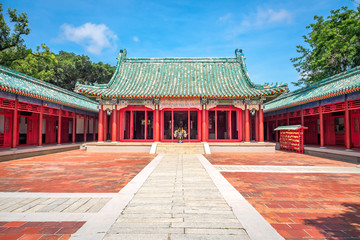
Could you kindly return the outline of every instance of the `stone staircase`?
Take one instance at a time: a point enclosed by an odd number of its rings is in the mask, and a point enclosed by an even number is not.
[[[203,143],[159,143],[157,144],[156,153],[178,154],[204,154],[205,152]]]

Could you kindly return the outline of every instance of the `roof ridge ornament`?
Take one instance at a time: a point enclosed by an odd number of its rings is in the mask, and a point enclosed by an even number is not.
[[[120,51],[117,57],[117,61],[119,62],[120,61],[124,61],[126,60],[127,50],[125,49],[120,49]]]
[[[239,57],[244,56],[243,51],[242,49],[235,49],[235,54],[236,58],[241,58]]]

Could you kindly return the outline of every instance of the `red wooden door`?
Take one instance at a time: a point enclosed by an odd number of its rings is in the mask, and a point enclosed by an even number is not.
[[[37,118],[32,117],[28,117],[27,122],[27,145],[33,145],[37,144],[38,134],[38,123]]]
[[[51,118],[47,118],[49,119],[46,119],[46,138],[45,136],[46,141],[45,142],[49,144],[53,144],[56,143],[56,120]]]
[[[317,122],[314,118],[314,120],[305,122],[305,126],[306,126],[309,128],[305,131],[304,144],[318,144],[318,135]]]
[[[12,124],[11,126],[12,120],[11,122],[12,118],[11,115],[7,115],[7,114],[3,115],[3,123],[2,121],[3,127],[2,125],[3,132],[0,132],[0,147],[10,147],[11,145],[11,138]]]
[[[356,148],[359,148],[360,146],[360,114],[359,110],[355,110],[350,113],[351,130],[351,134],[350,132],[351,138],[351,145]]]

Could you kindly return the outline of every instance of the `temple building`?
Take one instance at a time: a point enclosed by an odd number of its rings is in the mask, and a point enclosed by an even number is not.
[[[360,132],[359,128],[360,122],[360,66],[323,80],[292,92],[289,92],[265,104],[265,133],[267,141],[278,141],[278,135],[272,130],[279,126],[300,124],[309,128],[304,131],[304,144],[309,145],[319,145],[320,147],[331,146],[341,146],[347,149],[360,147]]]
[[[44,144],[55,144],[80,142],[84,141],[95,140],[97,136],[97,119],[98,115],[97,102],[80,95],[26,75],[2,66],[0,66],[0,149],[11,148],[15,149],[19,146],[27,146],[32,145],[41,146]]]
[[[201,58],[127,58],[125,50],[121,50],[118,56],[116,71],[108,84],[76,85],[76,91],[94,98],[99,102],[98,141],[127,142],[177,142],[175,131],[181,129],[185,131],[183,142],[237,142],[264,141],[263,104],[288,90],[286,85],[279,85],[267,86],[254,84],[249,77],[245,63],[245,57],[241,50],[235,50],[235,57]]]

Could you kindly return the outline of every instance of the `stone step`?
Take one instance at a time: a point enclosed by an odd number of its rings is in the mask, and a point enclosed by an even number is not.
[[[202,143],[159,143],[157,146],[156,153],[173,153],[192,154],[204,154],[204,147]]]

